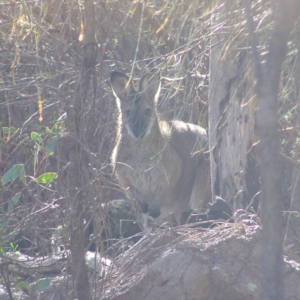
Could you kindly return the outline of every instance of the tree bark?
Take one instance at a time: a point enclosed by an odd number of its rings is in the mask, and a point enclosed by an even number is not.
[[[279,85],[283,63],[287,50],[287,44],[291,30],[295,21],[297,9],[296,0],[280,0],[275,17],[273,29],[269,43],[269,47],[265,65],[260,64],[256,41],[249,5],[247,8],[250,41],[252,48],[254,66],[257,84],[256,89],[257,96],[256,131],[260,140],[257,149],[258,162],[260,167],[262,186],[261,218],[262,222],[262,280],[261,299],[266,300],[275,300],[284,299],[283,278],[283,253],[282,249],[283,235],[283,216],[282,182],[280,158],[280,144],[278,128],[278,103],[277,99],[279,91]]]
[[[236,24],[243,21],[238,19],[237,14],[232,13],[238,9],[236,1],[228,1],[222,6],[223,1],[217,1],[217,8],[212,16],[212,27],[214,31],[212,33],[210,57],[209,114],[209,132],[211,171],[212,194],[218,195],[227,201],[235,210],[246,206],[252,197],[257,191],[249,190],[246,180],[246,175],[249,168],[249,153],[254,140],[254,106],[253,95],[250,82],[253,81],[250,74],[247,71],[249,62],[246,51],[241,49],[245,43],[245,38],[244,29],[240,27],[234,30]]]
[[[83,218],[85,198],[87,194],[85,190],[89,184],[88,172],[87,170],[89,162],[85,147],[87,147],[85,140],[86,132],[86,123],[84,110],[87,106],[86,102],[88,93],[91,75],[94,69],[97,51],[95,40],[95,31],[94,27],[95,21],[95,12],[93,0],[85,0],[84,6],[85,12],[85,45],[81,71],[72,105],[69,107],[67,117],[66,123],[68,135],[67,145],[70,157],[70,162],[68,170],[68,180],[69,198],[68,200],[71,211],[71,222],[70,226],[71,236],[71,249],[72,259],[73,277],[75,281],[75,288],[78,300],[91,300],[91,293],[87,269],[85,261],[84,228],[84,222]]]

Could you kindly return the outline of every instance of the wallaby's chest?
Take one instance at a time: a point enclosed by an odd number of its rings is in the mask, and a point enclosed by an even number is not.
[[[141,193],[150,197],[152,197],[160,193],[164,190],[176,185],[180,175],[182,167],[180,159],[177,154],[169,145],[152,141],[154,142],[137,143],[134,145],[124,143],[120,145],[118,161],[116,170],[118,177],[125,177],[130,183],[133,186]]]

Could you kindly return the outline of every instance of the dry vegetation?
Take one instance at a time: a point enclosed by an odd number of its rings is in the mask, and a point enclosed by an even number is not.
[[[0,174],[2,181],[0,195],[0,253],[3,258],[7,252],[21,249],[25,253],[38,256],[52,254],[51,238],[54,230],[61,228],[60,243],[66,251],[70,248],[70,210],[67,203],[69,154],[65,147],[66,125],[66,113],[75,96],[85,45],[85,14],[83,1],[60,0],[30,1],[0,0]],[[83,213],[86,228],[94,227],[94,236],[98,236],[95,247],[103,254],[105,250],[104,240],[109,237],[109,229],[100,204],[123,196],[113,178],[109,164],[111,150],[114,142],[116,113],[108,81],[111,70],[120,70],[137,78],[153,68],[160,69],[163,79],[162,96],[160,100],[160,111],[165,119],[179,118],[208,128],[208,113],[209,57],[211,36],[219,31],[211,26],[211,13],[218,13],[218,8],[212,9],[211,1],[193,0],[143,1],[108,1],[96,0],[95,5],[95,33],[97,56],[86,101],[82,105],[80,115],[84,117],[84,140],[81,140],[86,167],[81,173],[88,185],[83,187]],[[298,23],[293,31],[281,79],[280,105],[279,112],[282,165],[284,180],[282,186],[286,211],[290,209],[292,199],[296,199],[292,210],[299,211],[300,201],[297,197],[299,189],[299,93],[300,71],[299,59],[300,31]],[[269,29],[274,17],[271,1],[263,0],[253,4],[253,15],[259,42],[259,49],[263,61],[268,39]],[[234,13],[237,17],[234,28],[227,28],[233,32],[232,37],[226,44],[226,52],[236,42],[234,33],[242,34],[246,39],[247,29],[242,2]],[[9,278],[4,267],[0,266],[1,271],[12,286],[23,278]],[[254,194],[260,190],[259,178],[247,178],[255,188]],[[248,44],[241,41],[236,47],[242,46],[239,53],[249,52]],[[90,245],[87,235],[85,246]],[[253,154],[253,166],[257,165]],[[246,73],[245,80],[252,76]]]
[[[68,107],[74,97],[84,44],[83,6],[79,3],[65,1],[49,1],[39,4],[29,1],[23,2],[1,3],[1,120],[2,132],[1,171],[2,175],[17,163],[26,176],[18,173],[17,179],[3,185],[1,204],[8,223],[15,230],[4,235],[4,240],[11,241],[16,234],[33,226],[37,229],[45,230],[68,225],[68,215],[64,199],[68,195],[65,170],[68,166],[68,153],[56,151],[58,141],[63,145],[65,132],[65,120]],[[115,114],[113,101],[107,80],[111,70],[123,70],[137,77],[153,68],[160,68],[166,78],[161,103],[162,111],[166,118],[179,118],[189,121],[193,118],[195,123],[205,120],[208,82],[209,18],[205,4],[155,3],[144,8],[145,17],[141,19],[140,11],[144,9],[136,4],[115,1],[107,3],[101,2],[95,5],[97,24],[95,24],[98,49],[97,61],[87,102],[82,114],[86,115],[88,122],[85,128],[85,147],[91,164],[89,168],[90,183],[86,204],[93,209],[93,202],[102,203],[120,196],[117,186],[112,181],[109,168],[109,158],[114,139]],[[57,172],[58,178],[45,186],[34,179],[47,172]],[[36,232],[32,238],[49,240],[44,232]],[[160,28],[156,28],[159,24],[163,24],[167,17],[170,21]],[[17,193],[21,193],[19,200],[11,201]],[[168,50],[170,43],[175,50]],[[13,209],[8,214],[8,207]]]

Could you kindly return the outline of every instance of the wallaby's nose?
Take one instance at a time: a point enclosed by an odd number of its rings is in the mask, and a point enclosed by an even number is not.
[[[147,127],[147,123],[145,119],[139,114],[137,114],[133,121],[132,132],[136,138],[143,138],[145,134]]]

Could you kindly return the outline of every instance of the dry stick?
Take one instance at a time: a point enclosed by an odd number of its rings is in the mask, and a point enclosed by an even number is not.
[[[168,32],[165,29],[165,28],[167,24],[167,19],[162,23],[161,23],[154,17],[152,12],[151,11],[147,6],[148,5],[138,2],[140,3],[137,3],[135,12],[139,14],[139,15],[143,14],[144,22],[150,24],[155,31],[155,32],[159,37],[163,37],[164,40],[166,44],[167,44],[170,51],[174,50],[176,42],[174,38],[170,36]]]
[[[290,33],[297,14],[292,12],[298,10],[294,6],[296,0],[290,0],[286,1],[280,0],[276,13],[273,30],[271,35],[266,63],[264,67],[260,64],[257,48],[257,38],[254,32],[254,25],[252,17],[250,13],[250,4],[248,0],[246,3],[246,13],[255,74],[257,83],[256,88],[258,108],[256,118],[257,132],[260,142],[257,148],[258,160],[261,172],[262,188],[262,202],[261,206],[262,218],[262,280],[261,299],[266,300],[279,300],[284,299],[283,276],[283,252],[282,247],[283,235],[282,196],[281,185],[282,181],[280,161],[280,148],[278,124],[278,106],[277,99],[279,91],[279,82],[283,63],[287,50],[287,44]]]
[[[84,232],[83,216],[84,208],[84,200],[87,194],[85,190],[89,180],[86,175],[88,166],[88,157],[85,152],[83,145],[86,145],[85,140],[86,133],[85,132],[85,115],[83,111],[87,106],[86,102],[92,73],[95,65],[97,50],[97,46],[95,43],[95,9],[93,1],[89,0],[85,0],[84,4],[85,18],[85,41],[84,54],[81,72],[76,89],[76,93],[73,102],[73,106],[69,106],[66,123],[69,134],[68,145],[69,149],[70,163],[68,171],[69,191],[69,205],[71,209],[71,248],[73,272],[75,283],[75,287],[78,300],[91,300],[91,295],[87,267],[85,261]]]

